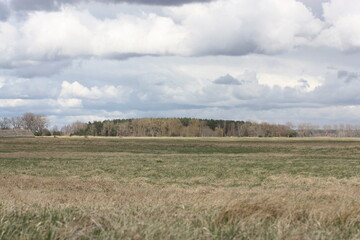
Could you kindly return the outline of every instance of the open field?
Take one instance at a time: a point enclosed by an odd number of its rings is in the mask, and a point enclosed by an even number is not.
[[[360,239],[360,139],[290,139],[188,138],[36,138],[32,139],[0,139],[0,239],[294,239]]]

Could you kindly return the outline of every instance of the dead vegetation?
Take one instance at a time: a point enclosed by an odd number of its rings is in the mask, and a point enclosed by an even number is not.
[[[356,169],[358,156],[356,144],[350,145],[351,154],[340,159],[335,146],[340,145],[338,151],[346,150],[345,145],[319,142],[318,146],[333,146],[333,152],[318,152],[303,144],[289,152],[284,144],[255,142],[256,146],[265,149],[270,145],[277,150],[268,154],[263,152],[238,154],[219,149],[217,153],[187,154],[165,152],[160,154],[147,153],[147,148],[138,153],[120,152],[81,152],[84,141],[78,146],[79,152],[73,152],[60,145],[51,147],[59,150],[51,152],[42,151],[36,159],[36,152],[23,153],[19,151],[0,153],[1,172],[0,179],[0,239],[216,239],[360,239],[360,178]],[[325,158],[331,170],[330,174],[313,174],[314,160]],[[151,141],[155,148],[160,149],[155,140],[140,140]],[[229,147],[224,143],[216,143],[224,148]],[[355,169],[351,174],[346,165]],[[97,140],[104,146],[107,140]],[[318,168],[318,172],[328,170],[327,168]],[[343,177],[345,171],[349,171],[348,177]],[[193,171],[183,172],[192,167]]]

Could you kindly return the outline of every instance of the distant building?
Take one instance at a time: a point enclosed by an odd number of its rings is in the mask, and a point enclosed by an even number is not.
[[[0,130],[0,138],[33,138],[35,137],[33,133],[29,130],[17,129],[11,129],[7,130]]]

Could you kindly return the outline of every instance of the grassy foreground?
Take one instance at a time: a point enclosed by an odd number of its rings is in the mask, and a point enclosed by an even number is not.
[[[157,138],[37,138],[33,139],[0,139],[0,239],[294,239],[360,239],[360,140],[308,139],[258,139],[220,138],[203,139]]]

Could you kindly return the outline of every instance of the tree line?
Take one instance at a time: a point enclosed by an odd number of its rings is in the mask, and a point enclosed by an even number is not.
[[[296,125],[290,123],[284,124],[272,124],[264,122],[260,123],[249,121],[217,120],[209,119],[181,118],[152,118],[130,119],[117,119],[84,123],[79,121],[63,126],[59,131],[56,126],[49,130],[49,119],[44,115],[29,113],[22,114],[24,115],[8,118],[0,118],[0,129],[26,129],[31,131],[37,136],[58,136],[63,135],[67,136],[71,135],[88,136],[105,136],[172,137],[324,137],[360,137],[360,125],[342,124],[328,125],[320,126],[307,123]]]
[[[264,122],[260,123],[251,121],[216,120],[210,119],[180,118],[142,118],[140,119],[120,119],[89,122],[87,123],[77,122],[67,125],[62,128],[62,134],[67,135],[94,136],[122,136],[175,137],[179,136],[186,137],[360,137],[360,125],[342,124],[328,125],[320,126],[308,123],[304,123],[296,125],[291,123],[281,124],[273,124]]]
[[[77,122],[64,126],[62,130],[65,134],[71,135],[90,136],[132,136],[163,137],[236,137],[296,137],[296,132],[288,126],[284,125],[265,123],[259,123],[248,121],[238,121],[220,120],[206,119],[184,118],[142,118],[140,119],[117,119],[113,120],[97,121],[86,123]]]

